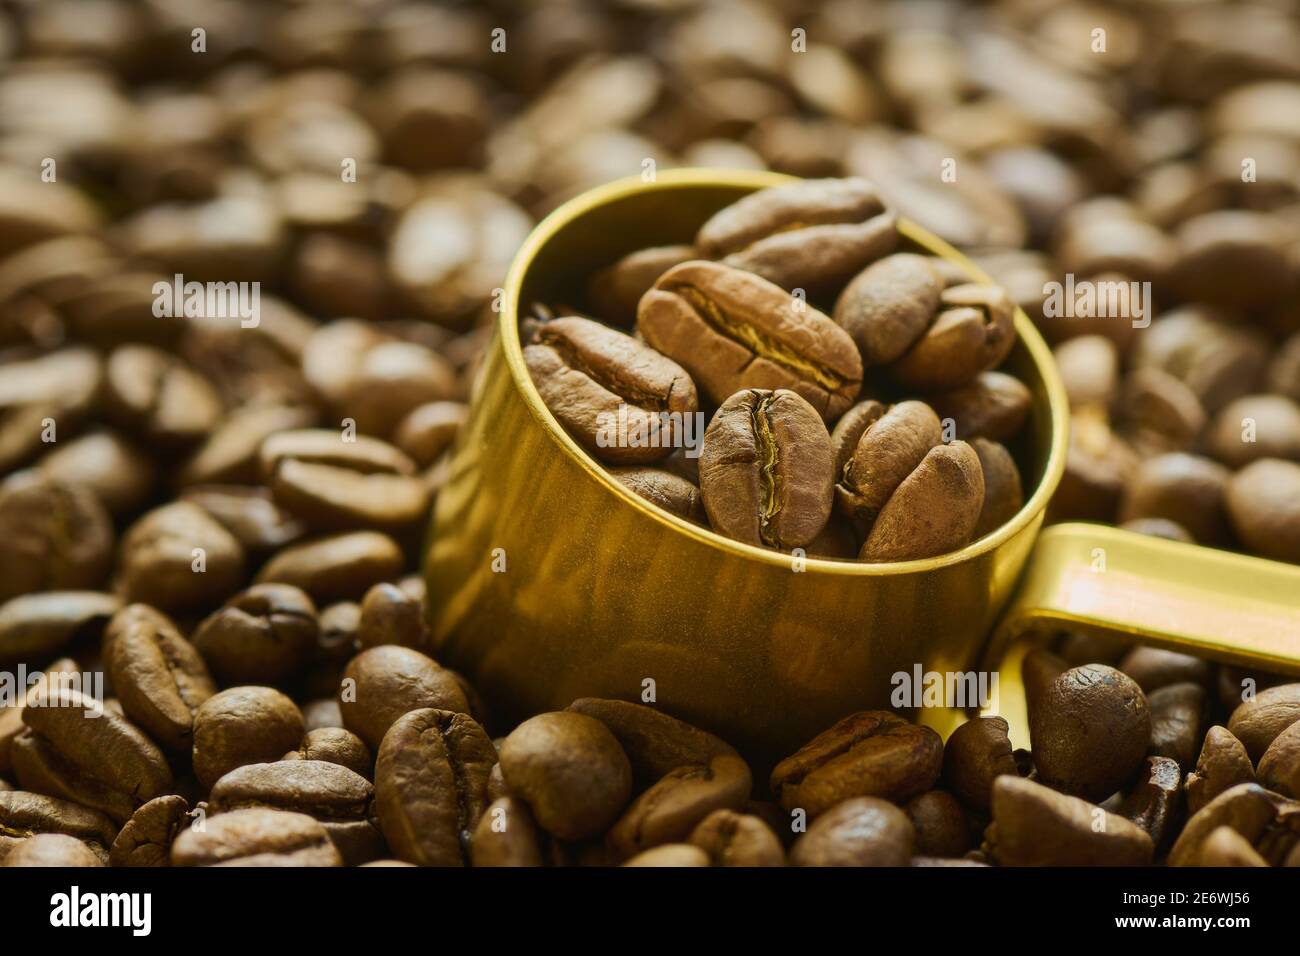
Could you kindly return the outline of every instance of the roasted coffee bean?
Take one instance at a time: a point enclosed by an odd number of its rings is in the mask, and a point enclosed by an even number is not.
[[[668,867],[672,868],[689,867],[707,867],[711,865],[709,855],[704,850],[691,844],[671,843],[652,848],[637,854],[621,865],[631,867]]]
[[[1037,708],[1047,691],[1061,674],[1068,670],[1070,665],[1066,659],[1040,647],[1033,647],[1025,655],[1021,668],[1027,709],[1031,711]]]
[[[832,506],[834,480],[829,435],[815,410],[796,393],[782,388],[775,391],[749,389],[728,397],[706,430],[700,460],[701,495],[713,528],[746,543],[786,550],[809,544],[825,526]]]
[[[1300,683],[1292,683],[1267,688],[1240,704],[1232,713],[1226,728],[1241,741],[1252,760],[1258,761],[1270,745],[1281,733],[1300,719]]]
[[[118,867],[160,867],[169,865],[172,842],[188,823],[189,808],[185,799],[177,794],[159,796],[142,805],[124,825],[112,844],[109,855],[110,866]]]
[[[90,590],[102,585],[111,565],[114,536],[110,518],[94,494],[80,485],[66,485],[42,477],[12,478],[0,485],[0,600],[51,590]]]
[[[1199,685],[1185,682],[1162,687],[1148,695],[1151,729],[1151,738],[1148,747],[1148,754],[1172,758],[1185,773],[1192,767],[1196,758],[1208,709],[1205,689]]]
[[[57,447],[40,459],[37,469],[41,475],[59,484],[80,486],[92,491],[110,513],[116,517],[136,512],[147,503],[153,493],[157,470],[154,462],[138,448],[112,431],[98,431],[83,435]]]
[[[1191,450],[1205,425],[1206,416],[1198,398],[1188,386],[1172,375],[1155,368],[1134,369],[1125,380],[1119,400],[1123,413],[1122,431],[1130,444],[1142,454],[1154,454]]]
[[[274,684],[301,671],[316,646],[318,631],[316,606],[304,592],[293,586],[278,584],[258,584],[230,598],[224,606],[205,619],[194,632],[194,645],[222,684]]]
[[[259,477],[258,455],[263,442],[274,435],[306,428],[313,424],[314,414],[309,410],[298,406],[254,404],[232,411],[195,451],[182,468],[179,477],[182,485],[223,484],[253,484]]]
[[[942,442],[942,425],[932,409],[920,401],[905,401],[889,408],[863,429],[847,460],[836,473],[837,483],[835,494],[837,508],[842,515],[864,529],[869,528],[899,486],[922,462],[930,450]]]
[[[973,438],[971,444],[979,459],[984,483],[984,499],[978,522],[972,536],[978,539],[1000,527],[1014,516],[1024,504],[1024,497],[1019,471],[1009,451],[1001,444],[982,438]]]
[[[64,834],[50,833],[31,836],[15,845],[0,863],[4,867],[55,867],[60,868],[101,867],[105,865],[101,857],[80,840]]]
[[[611,464],[644,464],[665,458],[683,439],[683,419],[698,412],[698,400],[694,383],[683,367],[626,334],[584,318],[566,317],[548,322],[524,350],[524,358],[540,395],[568,432],[595,456]]]
[[[665,271],[677,265],[701,257],[691,245],[669,245],[638,250],[624,256],[591,276],[587,286],[588,300],[595,315],[626,327],[631,327],[636,319],[639,301]]]
[[[54,661],[43,671],[29,676],[29,684],[14,703],[0,708],[0,771],[7,774],[12,772],[12,748],[14,740],[26,729],[22,716],[26,702],[49,686],[51,678],[67,679],[67,675],[80,673],[80,668],[76,661],[69,658],[62,658]]]
[[[519,725],[505,740],[500,749],[500,765],[504,779],[512,794],[527,802],[540,827],[560,839],[573,840],[592,839],[606,831],[624,809],[632,795],[632,772],[630,763],[614,735],[600,721],[580,713],[569,711],[541,714]]]
[[[46,688],[34,694],[23,711],[23,719],[29,730],[14,740],[12,758],[18,781],[27,789],[71,800],[106,813],[120,824],[125,822],[142,803],[169,792],[174,781],[166,759],[159,747],[124,717],[90,697],[66,688]]]
[[[1300,799],[1300,720],[1291,725],[1274,739],[1258,762],[1258,779],[1261,784],[1271,790],[1293,798]]]
[[[1195,814],[1220,794],[1242,783],[1255,783],[1255,774],[1251,760],[1244,746],[1227,728],[1215,725],[1207,731],[1195,769],[1187,775],[1185,785],[1188,815]]]
[[[210,607],[241,585],[245,575],[245,555],[242,546],[228,531],[195,504],[174,502],[146,514],[130,527],[123,536],[120,551],[120,570],[123,590],[128,600],[145,603],[167,612],[178,612]]]
[[[1146,831],[1158,852],[1168,843],[1183,821],[1184,811],[1184,794],[1182,788],[1182,772],[1176,761],[1164,756],[1151,756],[1146,759],[1145,770],[1138,786],[1121,801],[1115,809],[1118,814]]]
[[[727,265],[753,272],[786,289],[802,288],[813,298],[837,288],[868,264],[893,251],[897,243],[896,224],[873,185],[861,179],[808,180],[755,192],[720,210],[700,228],[694,244],[704,257],[723,258]]]
[[[774,796],[786,810],[804,809],[812,819],[850,797],[875,796],[899,802],[932,788],[942,769],[943,742],[936,732],[926,727],[911,724],[885,711],[864,711],[844,718],[777,765],[769,781]]]
[[[108,815],[78,803],[51,796],[19,790],[0,791],[0,862],[20,841],[37,834],[62,834],[74,837],[86,843],[104,858],[119,831]]]
[[[970,828],[966,815],[957,799],[942,790],[931,790],[917,796],[906,802],[902,808],[913,825],[915,833],[914,853],[925,856],[946,857],[958,857],[971,848]]]
[[[429,503],[427,488],[415,473],[415,465],[402,451],[370,437],[361,448],[351,447],[359,444],[327,430],[307,430],[271,436],[263,445],[260,456],[263,475],[277,503],[314,530],[327,531],[370,529],[399,533],[412,529],[423,520]]]
[[[1060,344],[1054,350],[1054,355],[1065,389],[1071,409],[1092,406],[1109,409],[1114,405],[1120,391],[1120,357],[1118,349],[1111,338],[1098,334],[1076,336]]]
[[[1282,395],[1259,394],[1241,397],[1226,405],[1216,417],[1210,428],[1207,439],[1208,446],[1215,458],[1232,468],[1239,469],[1261,458],[1300,460],[1300,403]]]
[[[1211,544],[1222,541],[1226,533],[1225,494],[1230,473],[1222,466],[1206,458],[1182,453],[1170,453],[1145,460],[1138,467],[1126,491],[1120,512],[1120,520],[1125,521],[1143,517],[1160,517],[1175,521],[1187,529],[1198,542]]]
[[[426,646],[428,639],[422,601],[412,597],[395,584],[377,584],[368,591],[361,602],[355,637],[363,649],[388,644],[416,648]]]
[[[663,469],[640,466],[625,466],[610,469],[611,475],[636,494],[665,510],[699,524],[706,524],[707,517],[699,488],[686,478]]]
[[[1243,836],[1229,826],[1218,826],[1212,831],[1202,844],[1192,860],[1185,864],[1206,867],[1266,867],[1270,865]]]
[[[929,393],[925,399],[941,419],[951,419],[955,425],[955,437],[965,440],[980,436],[995,441],[1006,441],[1018,433],[1029,415],[1031,397],[1028,388],[1016,378],[1001,372],[987,371],[978,374],[969,382],[952,389]]]
[[[394,577],[401,572],[404,560],[400,547],[390,536],[376,532],[359,531],[312,539],[286,548],[269,560],[257,576],[257,583],[284,583],[300,588],[319,603],[358,599],[374,584]]]
[[[831,432],[831,440],[835,477],[837,482],[843,479],[846,467],[852,458],[863,434],[877,422],[890,408],[875,399],[867,399],[851,407],[836,423]]]
[[[1121,497],[1125,492],[1139,463],[1137,453],[1112,430],[1105,414],[1093,407],[1072,414],[1068,451],[1064,474],[1050,505],[1049,517],[1054,520],[1083,520],[1109,522],[1115,521]]]
[[[296,750],[288,752],[282,759],[291,760],[324,761],[340,765],[364,777],[369,777],[372,767],[372,758],[370,750],[358,736],[340,727],[321,727],[308,730],[302,742]]]
[[[996,367],[1007,356],[1015,342],[1014,307],[1006,292],[998,287],[970,284],[945,288],[940,297],[939,312],[930,326],[906,352],[888,367],[890,375],[904,387],[933,390],[953,389],[971,382],[978,374]]]
[[[708,763],[716,756],[739,756],[731,746],[717,737],[649,706],[618,700],[594,698],[579,698],[567,709],[597,719],[612,732],[629,760],[638,789],[647,787],[678,767]]]
[[[751,772],[743,760],[732,755],[720,755],[703,764],[681,766],[669,772],[637,797],[609,831],[606,838],[610,847],[623,857],[629,857],[657,845],[685,840],[699,823],[717,809],[739,810],[749,798],[752,784]]]
[[[114,349],[105,365],[105,409],[114,423],[145,441],[171,447],[187,447],[203,439],[215,428],[221,418],[222,406],[220,396],[208,381],[175,357],[161,350],[139,345],[129,345]]]
[[[925,332],[938,309],[943,282],[931,259],[910,253],[900,253],[880,259],[861,272],[846,286],[836,302],[833,317],[852,336],[860,351],[865,368],[888,364],[901,357]]]
[[[172,844],[171,861],[173,866],[331,867],[342,866],[342,859],[322,824],[306,814],[259,808],[246,808],[218,815],[207,820],[204,829],[189,828],[183,831]]]
[[[1196,865],[1205,843],[1212,833],[1222,826],[1229,826],[1273,865],[1281,864],[1300,836],[1300,804],[1267,790],[1255,783],[1242,783],[1224,791],[1190,817],[1169,853],[1168,864],[1172,866]]]
[[[712,866],[754,867],[781,866],[785,864],[785,852],[780,840],[761,817],[724,809],[712,813],[701,821],[690,834],[689,843],[707,852]]]
[[[972,718],[953,731],[943,748],[943,782],[966,806],[981,812],[987,812],[990,806],[993,782],[1000,775],[1020,776],[1008,735],[1008,724],[1004,717],[994,716]]]
[[[304,734],[303,718],[296,705],[285,695],[269,687],[250,686],[229,688],[207,699],[199,708],[194,717],[192,762],[195,775],[202,786],[207,790],[229,772],[243,765],[273,761],[297,746]]]
[[[431,709],[469,714],[469,703],[455,675],[417,651],[395,645],[384,645],[359,652],[347,665],[338,698],[345,727],[360,737],[372,750],[377,751],[390,727],[404,714],[419,709]]]
[[[897,488],[873,523],[858,557],[867,561],[905,561],[936,556],[959,549],[971,540],[983,509],[985,490],[979,457],[971,446],[960,440],[931,448],[917,467]]]
[[[696,261],[676,266],[660,277],[639,305],[637,328],[650,346],[679,363],[708,399],[718,405],[743,389],[789,389],[799,394],[825,419],[832,422],[853,403],[862,381],[862,363],[852,339],[827,316],[773,284],[750,273],[719,264]]]
[[[375,775],[375,804],[381,829],[394,853],[402,860],[428,866],[463,866],[469,861],[468,848],[471,834],[487,806],[486,785],[489,772],[496,759],[495,747],[480,726],[465,714],[427,708],[408,712],[389,728],[378,751]]]
[[[261,487],[224,485],[197,485],[186,488],[181,494],[180,501],[199,506],[231,534],[250,555],[259,555],[288,545],[303,537],[306,532],[306,526],[274,502],[269,490]]]
[[[1064,792],[1101,800],[1122,787],[1139,768],[1151,737],[1151,713],[1144,693],[1130,678],[1107,665],[1093,664],[1069,669],[1052,682],[1028,716],[1034,760],[1041,781]],[[1080,723],[1080,714],[1087,714],[1086,722]]]
[[[1253,552],[1272,559],[1300,563],[1300,464],[1262,457],[1242,469],[1227,480],[1226,506],[1233,530],[1244,544]]]
[[[169,751],[187,752],[191,749],[194,718],[199,707],[217,691],[201,655],[180,633],[166,616],[146,605],[132,604],[119,611],[110,622],[104,640],[105,659],[109,676],[126,715]]]
[[[869,866],[873,867],[906,866],[912,854],[915,842],[915,831],[906,814],[891,803],[875,797],[857,797],[843,801],[813,822],[806,833],[799,837],[790,852],[789,864],[797,866]]]
[[[1140,646],[1134,648],[1121,659],[1117,667],[1131,678],[1149,695],[1154,691],[1175,683],[1190,682],[1206,687],[1211,684],[1212,669],[1209,663],[1187,654],[1152,647]]]
[[[15,597],[0,605],[0,661],[29,661],[45,660],[79,639],[94,636],[121,606],[120,599],[110,594],[88,591],[48,591]]]
[[[508,796],[497,797],[487,808],[475,828],[471,842],[470,857],[473,867],[539,867],[543,865],[542,838],[526,802]]]
[[[456,402],[439,401],[419,406],[412,410],[398,425],[393,434],[393,444],[403,451],[420,467],[428,467],[434,464],[450,447],[468,418],[469,406]]]
[[[1119,815],[1106,812],[1085,800],[1055,791],[1032,781],[1002,775],[994,782],[991,808],[993,820],[985,836],[991,857],[1003,866],[1140,866],[1152,863],[1154,846],[1147,832]]]

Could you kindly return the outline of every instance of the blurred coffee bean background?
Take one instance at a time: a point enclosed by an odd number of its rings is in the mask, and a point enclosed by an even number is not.
[[[1009,289],[1056,349],[1075,413],[1067,471],[1051,517],[1099,521],[1300,562],[1300,19],[1295,2],[927,2],[641,0],[448,3],[224,0],[0,0],[0,474],[0,600],[44,589],[121,587],[176,614],[201,612],[253,577],[299,583],[319,601],[344,600],[413,569],[424,504],[436,494],[509,261],[535,221],[569,197],[611,179],[682,166],[765,168],[807,177],[866,176],[898,210],[962,248]],[[154,284],[179,274],[189,282],[261,282],[260,322],[252,329],[228,319],[154,315]],[[350,462],[324,461],[299,439],[307,470],[272,483],[263,439],[284,430],[339,429],[345,419],[378,443]],[[1055,315],[1051,282],[1149,287],[1152,307],[1106,318]],[[165,542],[205,540],[228,573],[207,576],[212,593],[145,595],[146,584],[190,556]],[[333,475],[314,467],[402,477],[399,514],[332,500]]]

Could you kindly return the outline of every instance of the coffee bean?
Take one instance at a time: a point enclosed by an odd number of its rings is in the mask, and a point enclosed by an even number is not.
[[[177,612],[209,607],[239,587],[245,577],[245,556],[243,548],[234,537],[197,505],[184,502],[174,502],[147,513],[127,530],[121,542],[120,570],[123,589],[128,600],[149,604],[163,611]]]
[[[95,495],[81,486],[61,484],[44,478],[36,477],[24,479],[14,478],[0,485],[0,600],[48,590],[93,590],[103,583],[111,564],[114,536],[110,519]]]
[[[599,720],[579,713],[567,711],[539,715],[519,725],[506,739],[500,749],[500,768],[511,793],[527,802],[539,826],[560,839],[577,840],[593,838],[608,830],[632,797],[632,767],[616,738]]]
[[[837,482],[844,478],[845,468],[851,460],[863,434],[870,428],[889,410],[887,406],[873,399],[867,399],[851,407],[836,423],[831,432],[831,442],[834,466],[834,474]]]
[[[405,563],[400,548],[389,536],[377,532],[359,531],[311,539],[288,547],[273,556],[257,575],[256,583],[283,583],[298,587],[320,603],[360,598],[370,586],[398,575]]]
[[[160,350],[144,346],[131,345],[118,348],[111,353],[105,366],[105,405],[107,413],[114,423],[145,441],[173,448],[191,446],[205,437],[217,426],[222,414],[221,399],[209,382],[176,358]]]
[[[611,475],[636,494],[663,509],[698,524],[706,524],[707,516],[699,488],[690,481],[674,473],[657,468],[641,466],[623,466],[609,469]]]
[[[983,438],[974,438],[970,444],[978,456],[984,481],[984,499],[978,522],[971,537],[978,539],[1000,527],[1014,516],[1024,504],[1024,497],[1019,471],[1012,456],[1003,445]]]
[[[942,768],[943,742],[931,728],[913,725],[885,711],[863,711],[844,718],[777,765],[769,781],[775,798],[786,810],[804,809],[810,817],[817,817],[840,802],[853,797],[874,796],[900,802],[929,789],[937,779]]]
[[[14,740],[12,758],[18,780],[25,788],[75,801],[103,812],[123,824],[140,804],[170,791],[174,779],[164,755],[157,745],[123,716],[76,691],[63,688],[47,688],[35,693],[23,710],[23,720],[29,730]]]
[[[372,750],[377,750],[391,726],[406,713],[419,709],[431,709],[469,714],[469,703],[454,674],[419,652],[394,645],[383,645],[360,652],[348,663],[338,697],[345,728],[358,735]]]
[[[1241,741],[1252,760],[1258,761],[1276,738],[1285,730],[1300,719],[1300,682],[1265,688],[1252,698],[1245,700],[1233,711],[1226,728]]]
[[[108,862],[115,867],[159,867],[169,865],[171,846],[177,836],[187,825],[189,808],[185,799],[177,794],[159,796],[142,805],[125,824],[111,845]]]
[[[1201,743],[1205,718],[1208,711],[1206,692],[1200,685],[1184,682],[1163,687],[1148,694],[1151,728],[1151,737],[1147,753],[1172,759],[1185,771],[1192,767],[1197,756],[1197,747]]]
[[[287,760],[325,761],[342,766],[364,777],[369,777],[372,767],[372,758],[370,750],[358,736],[340,727],[309,728],[298,749],[288,752],[282,759]]]
[[[676,265],[701,257],[691,245],[671,245],[637,250],[622,257],[607,267],[593,274],[587,284],[588,299],[595,315],[625,327],[631,327],[636,319],[638,302],[664,272]]]
[[[864,367],[869,368],[890,363],[901,357],[925,332],[938,309],[943,284],[940,274],[929,258],[909,253],[898,253],[879,260],[861,272],[846,286],[835,304],[834,319],[852,336],[860,351]]]
[[[101,858],[84,843],[74,837],[63,834],[52,833],[32,835],[14,846],[0,863],[4,867],[101,867],[105,865]]]
[[[1146,759],[1144,772],[1137,787],[1123,798],[1114,809],[1117,813],[1147,832],[1158,852],[1167,844],[1184,819],[1184,794],[1182,788],[1182,772],[1176,761],[1164,756],[1150,756]]]
[[[739,810],[750,795],[752,780],[750,770],[743,760],[734,756],[722,755],[712,758],[708,764],[681,766],[669,772],[635,799],[607,834],[607,842],[612,849],[623,857],[630,857],[654,846],[685,840],[697,825],[712,812],[719,809]]]
[[[1259,459],[1269,458],[1300,461],[1300,404],[1286,396],[1261,394],[1244,396],[1226,405],[1214,419],[1207,437],[1208,446],[1215,458],[1232,468],[1239,469]]]
[[[222,777],[240,766],[277,760],[286,752],[295,748],[304,735],[304,722],[298,708],[287,696],[271,688],[250,686],[229,688],[207,699],[196,711],[193,728],[193,770],[203,788],[210,788]]]
[[[678,265],[661,276],[639,305],[637,327],[648,344],[680,364],[712,403],[721,404],[742,389],[789,389],[801,395],[825,420],[834,420],[854,402],[862,380],[861,360],[852,339],[826,315],[758,276],[723,265],[698,261]]]
[[[0,661],[23,661],[44,660],[81,638],[93,636],[121,606],[121,601],[113,595],[89,591],[48,591],[15,597],[0,605]]]
[[[1241,783],[1221,793],[1190,817],[1169,853],[1168,864],[1172,866],[1195,865],[1209,836],[1221,826],[1229,826],[1274,865],[1280,865],[1297,841],[1297,814],[1300,804],[1253,783]]]
[[[393,444],[403,451],[420,467],[428,467],[434,464],[451,446],[457,435],[468,419],[469,407],[461,403],[442,401],[418,406],[403,418],[393,433]]]
[[[1046,690],[1029,716],[1033,756],[1040,780],[1064,792],[1100,800],[1113,793],[1133,776],[1145,754],[1151,734],[1151,713],[1144,693],[1129,677],[1106,665],[1093,664],[1066,670]],[[1080,723],[1079,714],[1087,714],[1086,723]]]
[[[840,866],[906,866],[912,854],[915,838],[913,825],[905,813],[892,804],[876,797],[863,796],[845,800],[812,822],[807,832],[797,839],[790,853],[790,865],[823,867]]]
[[[1127,653],[1118,664],[1118,668],[1131,678],[1149,695],[1154,691],[1175,683],[1192,682],[1208,688],[1211,680],[1211,664],[1190,655],[1153,647],[1139,646]]]
[[[1053,351],[1071,409],[1075,409],[1092,405],[1109,410],[1118,399],[1120,387],[1120,354],[1113,340],[1099,333],[1074,337],[1058,345]]]
[[[495,798],[483,814],[474,830],[471,843],[471,862],[474,867],[538,867],[543,865],[542,839],[527,803],[509,796]]]
[[[700,463],[702,497],[713,528],[746,543],[786,550],[810,543],[826,524],[831,511],[834,478],[829,436],[815,410],[796,393],[782,388],[775,391],[750,389],[733,394],[721,407],[705,433]]]
[[[1293,798],[1300,799],[1300,721],[1296,721],[1275,737],[1259,760],[1258,771],[1259,782],[1269,789]]]
[[[711,865],[709,855],[700,848],[689,844],[679,843],[669,843],[646,850],[625,861],[622,865],[629,867],[707,867]]]
[[[222,485],[197,485],[184,489],[179,500],[198,506],[222,526],[252,555],[262,554],[292,544],[306,533],[306,526],[275,503],[269,490],[261,487]]]
[[[443,710],[421,709],[406,713],[389,728],[378,751],[375,775],[375,803],[381,829],[394,853],[402,860],[428,866],[462,866],[467,863],[469,838],[487,805],[486,779],[496,759],[495,747],[480,726],[468,716]]]
[[[22,695],[11,705],[0,707],[0,772],[8,773],[12,771],[12,748],[14,740],[26,729],[22,717],[25,704],[38,692],[43,690],[49,686],[51,678],[66,679],[65,676],[81,672],[77,662],[69,658],[62,658],[54,661],[45,670],[29,676],[29,684]]]
[[[970,830],[966,815],[956,798],[941,790],[930,790],[907,801],[902,807],[915,829],[914,853],[922,856],[959,857],[970,848]]]
[[[189,828],[182,832],[171,846],[171,863],[175,866],[332,867],[342,866],[342,860],[323,825],[308,815],[264,808],[246,808],[218,815],[207,820],[204,829]]]
[[[115,614],[105,634],[105,657],[109,676],[126,715],[169,751],[187,752],[191,749],[194,718],[199,707],[217,691],[200,652],[184,639],[166,616],[145,605],[132,604]]]
[[[930,326],[907,352],[889,366],[890,375],[904,387],[924,389],[952,389],[967,384],[980,373],[996,367],[1007,356],[1015,342],[1014,307],[1005,291],[996,287],[970,284],[946,288],[940,296],[940,310]]]
[[[424,609],[421,601],[412,597],[400,588],[390,584],[377,584],[367,592],[360,606],[356,632],[356,637],[361,647],[366,648],[389,644],[416,648],[425,646],[428,642],[427,626],[424,619]]]
[[[1262,457],[1230,477],[1227,482],[1226,504],[1233,531],[1252,552],[1277,560],[1300,562],[1300,496],[1300,464]]]
[[[1220,826],[1213,830],[1201,845],[1194,857],[1194,865],[1205,867],[1269,867],[1268,861],[1256,851],[1244,837],[1229,826]]]
[[[708,854],[712,866],[759,867],[784,865],[785,855],[781,842],[765,821],[759,817],[723,808],[714,812],[703,819],[690,834],[689,843],[702,849]]]
[[[716,756],[739,756],[731,746],[717,737],[649,706],[618,700],[594,698],[579,698],[567,709],[597,719],[611,731],[629,759],[638,789],[651,785],[673,770],[683,766],[708,763]]]
[[[1008,724],[1004,717],[994,716],[972,718],[953,731],[944,747],[943,758],[943,782],[967,807],[986,813],[990,806],[993,782],[1000,775],[1020,776],[1008,735]]]
[[[836,501],[837,510],[848,519],[864,529],[869,529],[881,510],[901,484],[921,463],[931,449],[942,442],[942,425],[932,410],[922,402],[906,401],[891,407],[865,428],[845,463],[837,474]]]
[[[978,455],[969,444],[957,440],[951,444],[934,446],[912,473],[899,485],[874,522],[858,557],[870,561],[899,561],[931,557],[956,550],[969,542],[976,529],[984,503],[984,483]]]
[[[803,288],[814,298],[835,289],[868,264],[893,251],[898,240],[893,214],[886,212],[875,187],[862,179],[812,180],[759,191],[741,199],[717,213],[700,228],[694,244],[704,256],[724,258],[727,265],[753,272],[785,289]]]
[[[107,815],[78,803],[51,796],[19,790],[0,791],[0,861],[21,841],[36,834],[63,834],[77,838],[93,848],[100,856],[105,856],[119,829]]]
[[[1139,459],[1135,451],[1111,429],[1106,416],[1093,407],[1072,415],[1070,437],[1064,474],[1050,505],[1053,520],[1083,520],[1115,522],[1121,497],[1126,491],[1139,464]]]
[[[1227,728],[1215,725],[1207,731],[1195,769],[1187,775],[1185,786],[1187,797],[1187,810],[1189,815],[1195,814],[1220,794],[1242,783],[1255,783],[1255,775],[1251,760],[1244,746]]]
[[[148,502],[154,489],[157,469],[153,461],[138,448],[112,431],[97,431],[83,435],[53,449],[41,459],[37,467],[40,474],[56,483],[81,486],[93,492],[111,514],[118,517],[136,512]]]
[[[1120,816],[1106,812],[1085,800],[1055,791],[1033,781],[1002,775],[994,781],[991,807],[993,822],[985,835],[990,854],[1002,866],[1140,866],[1152,863],[1154,846],[1147,832]]]
[[[315,605],[304,592],[290,585],[258,584],[230,598],[224,606],[205,619],[194,632],[194,645],[223,684],[274,684],[300,672],[316,647],[318,627]]]

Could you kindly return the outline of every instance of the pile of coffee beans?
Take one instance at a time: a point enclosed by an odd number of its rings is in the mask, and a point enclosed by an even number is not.
[[[525,361],[543,399],[569,433],[632,491],[672,512],[748,544],[830,558],[899,561],[943,555],[996,528],[1019,510],[1025,497],[1020,470],[1007,446],[1027,419],[1031,395],[1023,382],[996,370],[1015,344],[1012,300],[1003,289],[971,282],[955,265],[932,256],[901,250],[896,221],[871,183],[853,178],[804,181],[756,192],[722,209],[701,226],[692,246],[654,247],[629,253],[590,278],[587,298],[593,309],[614,297],[609,316],[564,315],[546,305],[523,320]],[[692,446],[689,415],[709,423]],[[617,317],[635,311],[635,328],[618,329]]]
[[[592,448],[622,482],[663,507],[759,545],[851,559],[896,560],[911,546],[948,550],[970,518],[973,449],[984,487],[972,539],[1016,511],[1015,436],[1027,406],[1021,382],[985,366],[1004,344],[995,337],[964,351],[977,312],[997,329],[1003,306],[935,260],[897,247],[895,212],[970,252],[1054,345],[1073,408],[1070,457],[1050,518],[1084,518],[1300,562],[1300,19],[1282,3],[795,0],[568,0],[548,4],[234,0],[0,0],[0,862],[5,866],[452,864],[1296,864],[1300,705],[1293,681],[1073,633],[1029,657],[1032,749],[1014,750],[999,717],[971,721],[947,740],[890,713],[850,714],[767,775],[718,739],[652,706],[595,700],[505,726],[465,679],[431,658],[417,554],[512,256],[538,218],[592,185],[679,165],[770,169],[814,180],[869,181],[819,192],[830,218],[794,222],[785,210],[739,204],[686,246],[640,250],[593,277],[577,315],[525,326],[560,374],[598,375],[649,355],[622,392],[632,411],[703,411],[722,423],[707,462],[641,448]],[[256,315],[210,314],[165,291],[177,281],[261,286]],[[907,527],[922,499],[951,502],[960,486],[967,509],[933,540]],[[1104,281],[1134,290],[1102,316],[1048,290]],[[580,442],[594,393],[578,387],[572,415],[551,407]],[[793,442],[818,447],[787,477]]]

